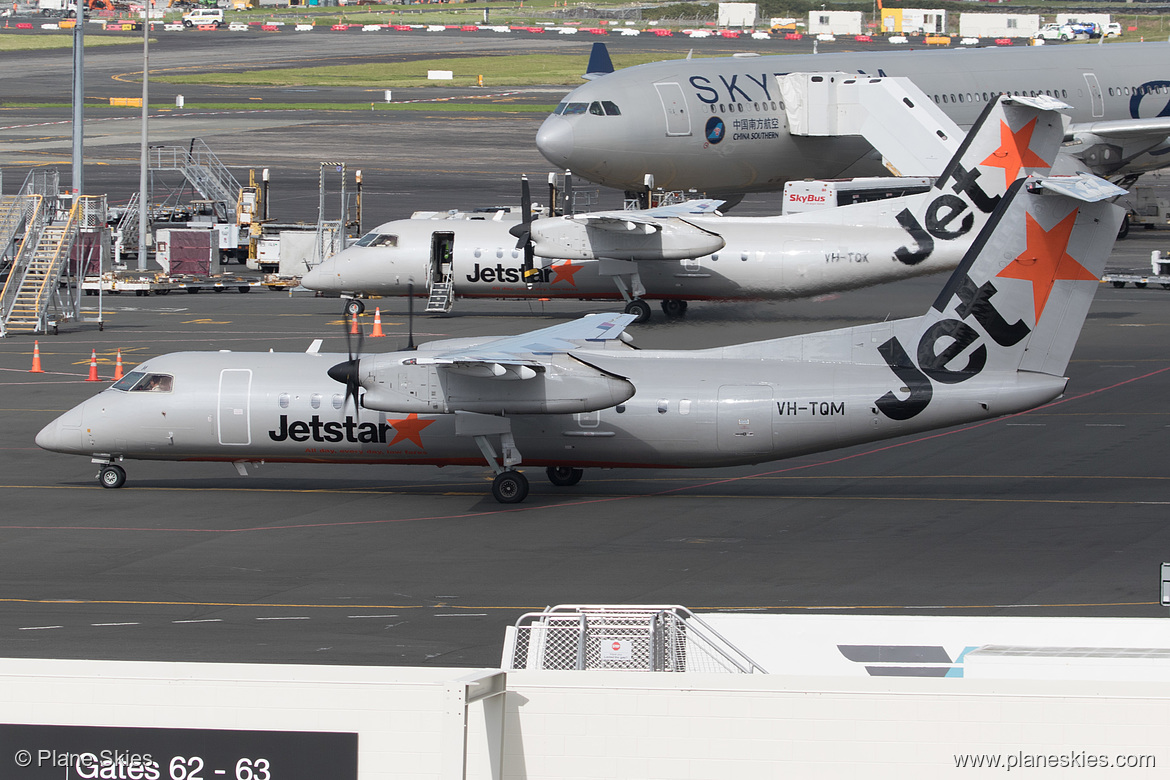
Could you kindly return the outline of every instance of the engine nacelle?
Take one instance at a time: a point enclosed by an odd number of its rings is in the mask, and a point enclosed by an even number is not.
[[[556,355],[539,367],[481,363],[427,364],[399,354],[393,359],[363,358],[358,379],[364,392],[360,401],[363,407],[379,411],[399,413],[440,414],[461,411],[494,414],[566,414],[595,411],[620,404],[633,396],[635,389],[628,380],[602,371],[566,355]]]

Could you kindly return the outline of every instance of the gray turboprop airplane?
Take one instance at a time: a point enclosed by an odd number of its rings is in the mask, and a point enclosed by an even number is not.
[[[502,504],[523,501],[530,487],[518,465],[542,466],[556,486],[576,485],[586,467],[686,468],[759,463],[1021,412],[1059,397],[1066,385],[1065,371],[1120,224],[1121,208],[1085,198],[1114,197],[1118,188],[1079,176],[1018,179],[998,200],[994,212],[926,315],[915,318],[704,350],[636,350],[623,332],[632,314],[597,314],[518,336],[436,341],[412,351],[359,355],[204,352],[170,354],[146,360],[115,384],[47,424],[35,439],[45,449],[89,457],[100,465],[99,482],[113,489],[125,483],[124,459],[233,462],[242,474],[248,464],[262,461],[450,465],[488,464],[495,473],[491,492]]]
[[[622,299],[640,323],[651,316],[647,299],[659,299],[667,316],[681,316],[690,300],[791,299],[882,283],[954,268],[1018,171],[1047,172],[1057,157],[1064,134],[1059,101],[1043,96],[987,103],[964,140],[948,119],[952,156],[928,193],[785,216],[741,218],[687,212],[688,204],[664,209],[604,212],[523,221],[451,219],[402,219],[378,226],[358,242],[312,269],[301,281],[307,288],[347,295],[431,295],[440,288],[449,307],[453,297]],[[360,311],[360,300],[347,303]]]
[[[968,126],[997,94],[1053,96],[1073,106],[1067,151],[1081,159],[1085,168],[1100,176],[1123,177],[1163,166],[1170,149],[1170,43],[1155,43],[836,53],[779,56],[682,59],[645,64],[602,75],[594,64],[589,82],[571,91],[542,125],[535,140],[540,151],[551,163],[600,184],[635,192],[644,191],[648,174],[653,186],[669,190],[694,188],[714,195],[779,190],[785,181],[884,174],[881,156],[859,135],[801,135],[794,123],[796,100],[782,94],[779,77],[790,72],[835,70],[874,76],[906,76],[959,125]]]

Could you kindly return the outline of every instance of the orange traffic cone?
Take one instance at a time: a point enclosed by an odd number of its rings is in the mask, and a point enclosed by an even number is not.
[[[355,313],[352,319],[350,333],[352,335],[356,335],[360,334],[358,320],[359,315]]]
[[[86,381],[100,381],[98,374],[96,354],[96,350],[93,350],[91,354],[91,359],[89,373]]]
[[[115,368],[113,379],[117,381],[124,377],[123,368],[122,357],[119,349],[117,350]]]
[[[374,318],[373,328],[370,337],[386,337],[382,329],[380,314],[380,307],[376,307]]]
[[[30,373],[44,373],[41,364],[39,352],[39,341],[34,341],[34,350],[31,370],[30,368]]]

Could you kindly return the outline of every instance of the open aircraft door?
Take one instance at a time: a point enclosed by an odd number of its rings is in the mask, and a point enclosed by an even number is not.
[[[250,445],[250,413],[249,404],[252,373],[251,369],[225,369],[220,372],[218,410],[218,440],[221,445]]]
[[[1091,97],[1092,117],[1101,119],[1104,115],[1104,103],[1101,89],[1095,73],[1083,73]]]
[[[450,284],[454,277],[452,267],[455,256],[455,233],[431,233],[431,261],[427,277],[427,290],[433,289],[435,284]]]
[[[670,82],[654,84],[663,106],[666,118],[666,136],[691,136],[691,124],[684,93],[679,83]]]
[[[763,453],[772,450],[773,410],[774,406],[772,388],[767,386],[721,386],[719,390],[716,422],[718,450],[722,452]]]

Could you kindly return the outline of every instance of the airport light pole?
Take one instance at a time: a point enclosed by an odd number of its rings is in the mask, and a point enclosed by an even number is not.
[[[138,243],[138,271],[145,271],[147,260],[147,237],[150,209],[147,178],[148,162],[148,82],[150,11],[153,2],[144,2],[143,39],[142,103],[140,153]]]
[[[82,0],[78,0],[77,5],[76,21],[73,32],[72,126],[72,184],[71,188],[74,204],[78,203],[83,191],[83,154],[84,78],[83,74],[84,54],[84,5]]]

